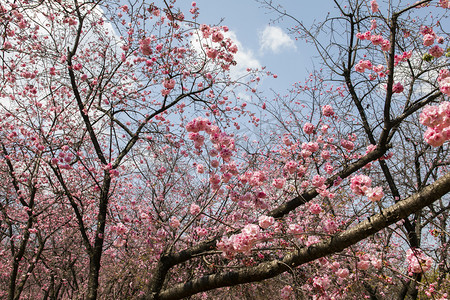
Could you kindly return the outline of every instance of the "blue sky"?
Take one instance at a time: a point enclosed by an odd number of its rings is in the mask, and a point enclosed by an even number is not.
[[[294,82],[303,81],[313,68],[312,59],[314,55],[314,48],[303,41],[295,41],[294,37],[287,35],[287,22],[272,22],[277,16],[261,6],[261,4],[251,0],[231,0],[227,1],[213,0],[196,0],[197,6],[200,10],[199,22],[209,24],[215,24],[223,20],[221,24],[229,27],[231,33],[239,44],[238,63],[243,69],[247,63],[250,67],[265,66],[267,70],[278,75],[277,79],[265,78],[262,88],[267,90],[271,88],[278,92],[283,94]],[[306,6],[299,1],[276,1],[285,7],[296,17],[308,26],[312,24],[314,19],[323,20],[331,7],[318,5]]]

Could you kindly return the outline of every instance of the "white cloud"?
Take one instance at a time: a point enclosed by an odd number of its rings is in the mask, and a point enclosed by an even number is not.
[[[261,69],[261,64],[255,56],[252,50],[245,48],[242,44],[237,38],[236,34],[232,31],[228,31],[226,34],[226,37],[229,37],[238,48],[238,52],[236,53],[234,57],[237,64],[234,67],[230,68],[230,72],[233,79],[241,76],[247,73],[246,70],[247,68],[256,69],[256,68]]]
[[[230,67],[230,75],[233,80],[236,80],[248,73],[246,70],[249,68],[254,69],[261,69],[261,64],[255,56],[254,52],[252,50],[245,47],[243,45],[238,39],[236,33],[232,31],[228,31],[223,33],[225,38],[228,38],[237,46],[238,50],[234,57],[235,62],[236,60],[236,65]],[[200,38],[201,33],[197,32],[197,34],[194,34],[191,40],[191,45],[200,55],[202,52],[206,60],[206,55],[204,52],[202,44],[206,44],[213,45],[210,38],[206,39]],[[208,66],[204,67],[208,69]]]
[[[279,53],[283,49],[296,49],[295,43],[281,28],[273,26],[266,26],[264,30],[260,34],[260,46],[261,50],[269,50],[275,53]]]

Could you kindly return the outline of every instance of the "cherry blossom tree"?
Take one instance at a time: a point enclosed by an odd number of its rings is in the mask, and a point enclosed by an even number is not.
[[[302,82],[297,82],[287,95],[267,99],[257,92],[257,83],[271,72],[249,69],[238,80],[231,75],[239,49],[227,33],[228,27],[198,23],[199,8],[194,1],[188,11],[182,12],[174,1],[143,2],[87,1],[21,1],[9,1],[0,5],[2,65],[2,84],[0,90],[0,175],[3,181],[0,197],[0,287],[0,297],[9,299],[32,298],[101,298],[178,299],[191,296],[200,298],[253,297],[344,299],[363,294],[374,299],[417,297],[419,293],[444,300],[449,286],[448,231],[450,176],[448,169],[448,142],[450,135],[449,74],[446,55],[448,36],[440,22],[447,15],[448,2],[426,0],[411,4],[369,1],[334,1],[337,15],[309,28],[273,2],[262,2],[287,22],[294,22],[292,34],[313,42],[325,66]],[[249,102],[239,98],[240,93],[248,94]]]

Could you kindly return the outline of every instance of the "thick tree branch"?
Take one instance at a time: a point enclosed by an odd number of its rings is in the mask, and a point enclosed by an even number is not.
[[[419,192],[387,208],[380,213],[369,218],[357,225],[329,239],[309,247],[302,248],[295,252],[285,256],[282,261],[275,260],[262,263],[254,267],[239,270],[220,273],[206,276],[176,285],[161,292],[157,298],[161,300],[176,299],[180,299],[200,292],[222,287],[258,281],[274,277],[288,270],[288,266],[295,267],[322,257],[339,252],[352,245],[397,222],[405,218],[409,215],[431,204],[450,191],[450,172]]]

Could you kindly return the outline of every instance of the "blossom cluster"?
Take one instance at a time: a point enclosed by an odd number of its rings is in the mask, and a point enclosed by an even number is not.
[[[221,131],[219,127],[211,123],[207,118],[197,117],[191,121],[186,125],[186,129],[189,133],[189,139],[194,141],[194,145],[196,149],[200,149],[203,146],[205,137],[199,133],[204,130],[208,135],[209,133],[210,140],[214,146],[214,151],[210,151],[210,155],[214,156],[218,155],[226,162],[230,161],[232,154],[235,149],[235,143],[234,139],[225,133]]]
[[[423,45],[426,46],[431,46],[436,42],[441,45],[444,41],[443,37],[441,37],[437,36],[433,29],[427,26],[422,26],[420,32],[423,36]],[[435,45],[429,49],[428,56],[437,58],[442,56],[445,53],[444,49],[437,45]]]
[[[208,58],[215,60],[222,60],[222,68],[226,70],[229,68],[230,64],[235,64],[234,59],[234,54],[236,54],[238,50],[237,46],[229,38],[225,38],[223,32],[228,32],[228,27],[224,26],[220,28],[218,27],[211,27],[203,23],[200,27],[200,31],[205,39],[210,39],[214,45],[218,43],[219,47],[214,47],[207,44],[205,51]]]
[[[432,259],[428,256],[424,254],[422,250],[418,249],[408,249],[406,252],[406,258],[408,265],[408,270],[411,274],[412,276],[412,273],[420,273],[428,271],[431,267],[432,263]]]
[[[254,224],[249,224],[244,227],[240,233],[229,236],[231,237],[224,236],[217,244],[218,250],[223,252],[226,257],[233,257],[237,253],[249,253],[253,246],[260,240],[261,236],[260,227]]]
[[[364,195],[368,197],[368,199],[374,202],[380,200],[384,195],[382,188],[378,186],[373,188],[371,188],[371,184],[372,182],[371,178],[365,175],[357,175],[353,177],[352,176],[350,187],[352,191],[355,195]]]
[[[381,46],[381,49],[384,51],[388,51],[390,48],[390,41],[385,39],[380,35],[374,35],[369,31],[368,31],[364,33],[359,33],[359,31],[356,35],[356,37],[361,40],[367,40],[371,42],[372,42],[373,45],[377,46]]]
[[[424,134],[424,138],[427,143],[434,147],[439,147],[446,141],[450,140],[450,102],[444,101],[438,106],[433,106],[429,105],[425,107],[420,115],[419,119],[422,124],[428,127]]]

